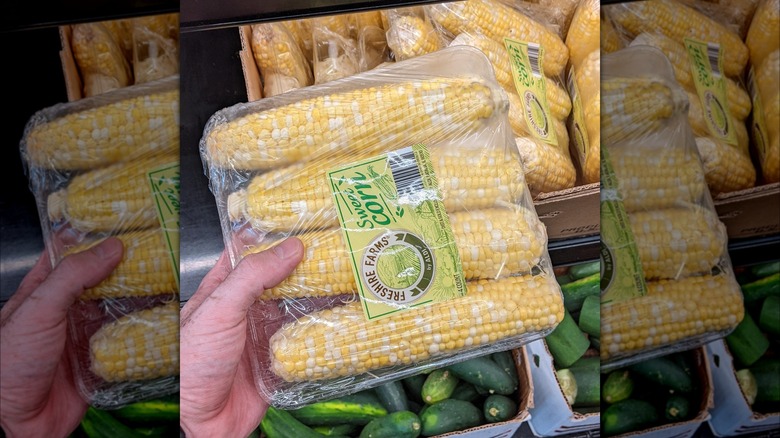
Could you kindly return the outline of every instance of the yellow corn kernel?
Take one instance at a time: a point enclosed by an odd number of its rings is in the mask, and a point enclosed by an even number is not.
[[[132,77],[130,67],[118,40],[116,40],[106,26],[101,23],[84,23],[73,26],[71,45],[75,60],[86,83],[91,84],[101,83],[99,87],[87,86],[84,93],[87,97],[103,93],[110,90],[127,86],[132,83]],[[98,82],[94,80],[100,78]]]
[[[624,45],[611,19],[608,18],[601,14],[600,27],[600,50],[605,53],[611,53],[621,49]]]
[[[400,61],[433,52],[439,50],[444,47],[442,40],[431,24],[426,18],[413,15],[403,15],[395,14],[390,17],[389,27],[387,31],[387,43],[397,61]]]
[[[292,78],[296,81],[297,88],[311,85],[315,82],[309,62],[303,53],[292,33],[282,23],[263,23],[252,26],[252,33],[251,44],[254,58],[265,81],[267,76],[274,74]],[[284,92],[289,90],[279,88],[278,92]],[[274,95],[279,93],[269,90]]]
[[[713,138],[705,137],[696,137],[696,144],[704,169],[706,181],[711,193],[716,194],[745,189],[755,186],[756,172],[750,157],[735,147]]]
[[[515,141],[521,156],[525,177],[530,191],[534,195],[573,187],[576,181],[576,171],[568,151],[568,140],[565,148],[557,147],[530,137],[516,137]]]
[[[583,0],[576,9],[566,39],[566,44],[569,49],[570,55],[570,62],[573,66],[578,67],[586,57],[592,52],[599,49],[600,39],[600,4],[598,0]]]
[[[612,78],[601,81],[601,138],[607,144],[612,144],[627,139],[644,137],[649,133],[660,129],[673,114],[680,104],[673,90],[663,81],[650,78]]]
[[[746,43],[750,53],[750,60],[753,66],[761,65],[764,61],[773,51],[777,50],[780,39],[780,0],[763,0],[756,9],[746,39]],[[777,75],[774,80],[777,81]]]

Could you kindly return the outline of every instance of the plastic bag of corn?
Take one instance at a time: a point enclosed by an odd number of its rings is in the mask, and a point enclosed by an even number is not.
[[[208,121],[201,143],[201,153],[220,214],[224,241],[234,267],[248,253],[260,251],[292,235],[304,241],[305,258],[289,278],[265,292],[249,313],[254,374],[259,392],[273,405],[287,408],[353,392],[457,360],[515,347],[546,334],[563,318],[562,295],[554,279],[546,246],[546,229],[536,216],[507,120],[507,100],[485,57],[474,48],[457,46],[319,86],[220,110]]]
[[[662,52],[653,47],[635,46],[602,56],[602,126],[609,125],[610,132],[602,131],[602,240],[604,247],[602,262],[602,368],[611,369],[651,357],[688,349],[725,336],[742,320],[744,313],[742,297],[729,260],[725,227],[718,218],[705,182],[704,170],[687,116],[687,94],[676,82],[672,66]]]
[[[31,189],[35,196],[46,246],[53,267],[69,254],[87,249],[108,236],[117,236],[124,244],[124,254],[120,263],[107,279],[84,292],[68,314],[72,342],[69,347],[77,383],[82,395],[90,404],[100,407],[116,407],[146,398],[172,393],[178,390],[178,307],[175,303],[153,311],[147,309],[178,301],[178,220],[179,132],[178,120],[179,86],[178,75],[161,80],[115,90],[100,95],[50,107],[39,111],[28,121],[20,147]]]

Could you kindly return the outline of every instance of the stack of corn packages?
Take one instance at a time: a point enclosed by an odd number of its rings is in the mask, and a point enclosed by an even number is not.
[[[433,367],[519,346],[551,331],[563,317],[562,296],[551,269],[545,228],[536,215],[507,119],[508,102],[485,56],[472,47],[451,47],[346,78],[223,109],[210,118],[201,141],[201,153],[218,206],[226,248],[234,266],[248,254],[262,250],[292,235],[304,241],[303,263],[280,285],[265,291],[250,312],[253,371],[260,394],[275,406],[287,408],[354,392]]]
[[[746,44],[750,52],[750,66],[748,82],[753,103],[752,125],[753,139],[762,172],[763,183],[780,183],[780,89],[777,82],[780,77],[780,9],[780,0],[763,0],[756,9],[746,37]]]
[[[751,100],[742,83],[749,51],[741,39],[738,26],[721,23],[701,12],[704,8],[695,9],[677,0],[647,0],[607,6],[605,10],[632,46],[642,45],[655,47],[662,51],[674,67],[675,79],[688,92],[689,108],[689,122],[696,137],[697,148],[704,164],[706,179],[712,195],[754,187],[756,180],[756,170],[751,160],[746,120],[751,111]],[[689,0],[685,3],[704,3]]]
[[[602,241],[605,249],[602,261],[602,366],[608,368],[618,367],[644,358],[689,349],[725,335],[741,321],[744,313],[741,294],[728,258],[726,229],[718,218],[705,182],[704,170],[695,148],[695,140],[687,117],[688,101],[685,90],[676,82],[672,66],[661,51],[644,45],[631,47],[606,55],[602,59],[601,105],[602,145]]]
[[[124,255],[118,266],[107,279],[84,292],[69,313],[70,336],[73,341],[70,353],[81,395],[95,407],[115,407],[140,400],[172,393],[178,390],[178,282],[179,78],[175,75],[164,79],[114,90],[90,97],[40,110],[28,121],[21,144],[21,152],[37,204],[47,251],[53,267],[69,254],[85,250],[109,236],[116,236],[124,244]],[[102,47],[92,47],[93,54],[100,56]]]

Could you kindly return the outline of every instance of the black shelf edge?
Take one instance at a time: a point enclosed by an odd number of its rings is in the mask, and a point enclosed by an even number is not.
[[[32,30],[55,27],[62,25],[118,19],[179,12],[179,0],[119,0],[107,2],[93,1],[59,2],[59,1],[44,0],[40,2],[13,2],[11,6],[5,6],[0,23],[0,33]]]
[[[598,260],[600,256],[600,234],[567,239],[556,240],[548,242],[548,250],[553,266],[564,266],[587,261]]]
[[[780,233],[772,235],[740,239],[729,239],[728,248],[732,266],[743,266],[760,263],[773,260],[780,258]]]

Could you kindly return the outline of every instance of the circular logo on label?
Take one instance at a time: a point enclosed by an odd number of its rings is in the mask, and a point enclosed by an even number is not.
[[[430,287],[436,271],[434,254],[430,247],[416,234],[406,231],[394,231],[394,232],[377,236],[363,253],[360,272],[365,288],[377,299],[392,304],[405,304],[413,302],[421,298]]]
[[[614,259],[613,254],[608,246],[601,242],[600,261],[601,274],[600,287],[602,294],[608,288],[614,277]]]
[[[534,93],[530,90],[526,90],[524,96],[527,119],[530,123],[532,127],[541,137],[545,138],[548,136],[549,128],[549,124],[541,103]]]
[[[711,121],[710,125],[714,127],[720,136],[726,136],[729,132],[729,126],[728,117],[722,105],[714,94],[707,90],[704,95],[705,99],[705,111],[707,118]]]

